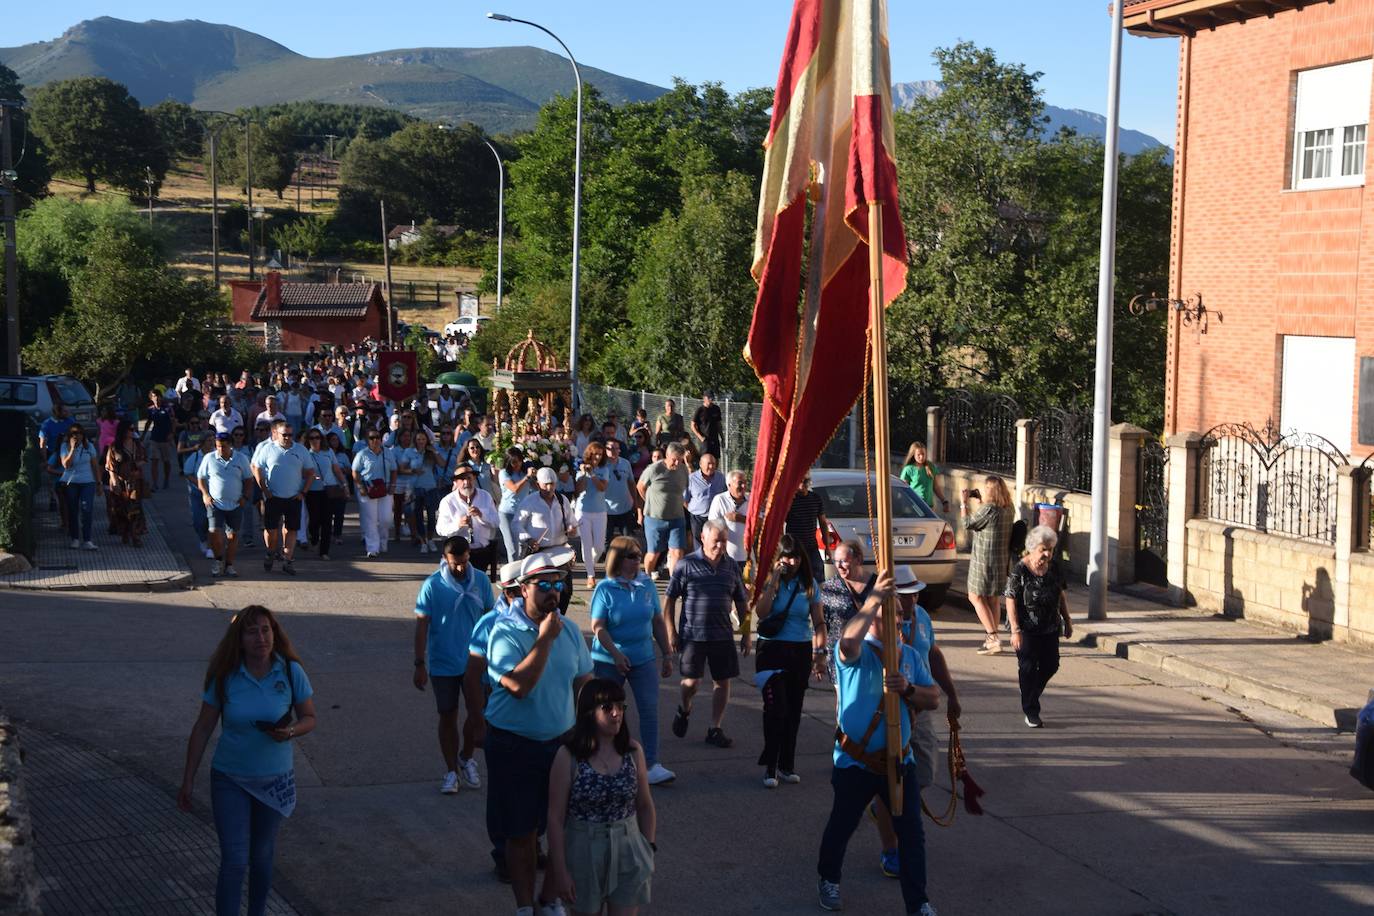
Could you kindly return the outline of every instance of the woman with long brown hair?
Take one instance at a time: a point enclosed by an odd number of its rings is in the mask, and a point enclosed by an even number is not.
[[[116,431],[115,440],[106,454],[105,469],[108,475],[112,527],[121,537],[122,543],[142,547],[141,539],[148,529],[141,504],[145,494],[145,484],[143,470],[147,457],[132,422],[126,419],[121,421]]]
[[[244,877],[248,879],[248,915],[264,914],[271,883],[275,840],[282,819],[291,815],[296,803],[291,740],[307,735],[316,725],[313,691],[289,638],[270,609],[252,604],[235,615],[210,660],[204,677],[201,711],[189,737],[182,785],[176,798],[180,810],[191,811],[194,776],[217,724],[222,727],[211,765],[211,800],[222,855],[216,887],[217,916],[239,916]]]
[[[972,535],[971,553],[968,570],[967,593],[986,634],[983,646],[978,650],[980,654],[998,654],[1003,650],[997,629],[1000,617],[999,599],[1008,577],[1010,532],[1013,522],[1012,498],[1004,481],[998,476],[990,475],[985,478],[984,493],[966,488],[961,491],[960,507],[964,526]],[[970,499],[983,503],[975,512],[971,512]]]
[[[595,568],[596,560],[605,553],[607,516],[605,493],[609,485],[611,469],[606,464],[606,449],[602,443],[591,441],[583,448],[583,459],[578,471],[575,486],[576,498],[575,509],[586,576],[586,585],[589,590],[596,587]]]

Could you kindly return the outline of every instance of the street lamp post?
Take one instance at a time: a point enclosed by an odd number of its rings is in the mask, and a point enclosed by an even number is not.
[[[504,206],[503,202],[504,188],[504,166],[500,154],[490,141],[483,140],[495,157],[498,167],[498,253],[496,287],[497,305],[498,312],[502,304],[503,280],[503,230],[504,218],[503,214]]]
[[[486,17],[497,21],[521,23],[536,28],[553,38],[563,49],[572,65],[577,85],[576,106],[574,193],[572,228],[571,309],[569,359],[569,369],[574,413],[578,412],[580,399],[578,367],[579,312],[580,222],[582,132],[582,107],[583,83],[578,63],[567,45],[553,32],[538,23],[490,11]]]

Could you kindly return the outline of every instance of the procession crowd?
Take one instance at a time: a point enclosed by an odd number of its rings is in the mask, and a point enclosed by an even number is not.
[[[961,714],[956,684],[919,596],[924,585],[909,566],[890,575],[867,572],[864,544],[830,542],[823,502],[805,479],[791,503],[775,563],[746,583],[747,471],[719,469],[720,412],[708,392],[690,421],[668,404],[660,417],[563,417],[543,406],[526,418],[482,415],[467,393],[443,388],[400,403],[380,397],[375,348],[271,365],[263,376],[193,372],[152,393],[139,422],[104,409],[92,436],[56,411],[39,433],[74,548],[94,549],[90,534],[95,493],[103,490],[112,531],[136,548],[145,527],[140,505],[154,489],[184,487],[195,534],[216,575],[237,576],[238,550],[261,543],[263,569],[293,575],[300,550],[326,561],[342,542],[346,508],[354,502],[367,560],[401,548],[439,556],[415,600],[414,686],[435,696],[444,794],[482,786],[476,751],[486,764],[486,825],[498,877],[512,885],[518,916],[635,912],[650,900],[658,828],[651,790],[677,779],[663,763],[657,707],[661,682],[678,674],[678,704],[668,730],[680,740],[690,732],[698,690],[709,676],[711,699],[703,741],[718,748],[733,746],[724,723],[742,658],[755,654],[751,683],[762,695],[762,785],[770,790],[802,781],[794,766],[805,695],[817,679],[835,689],[832,804],[816,858],[818,904],[838,911],[845,847],[867,811],[881,837],[880,869],[899,881],[906,913],[934,914],[927,895],[920,789],[932,783],[938,751],[931,715],[943,699],[951,720]],[[317,726],[310,681],[277,616],[255,604],[237,613],[209,663],[178,802],[189,811],[195,774],[217,726],[222,731],[211,762],[211,795],[222,847],[216,909],[237,914],[247,878],[249,914],[265,912],[277,828],[296,803],[290,743]],[[982,652],[999,652],[1002,604],[1016,653],[1026,725],[1040,727],[1040,696],[1058,665],[1057,639],[1071,632],[1052,528],[1034,528],[1013,546],[1011,500],[998,478],[989,478],[986,494],[964,490],[958,502],[974,541],[968,590],[988,634]],[[901,698],[902,806],[889,808],[884,693]],[[925,501],[947,505],[922,445],[915,443],[901,475]],[[884,671],[881,608],[894,601],[901,615],[900,670]],[[580,548],[591,640],[564,618],[573,595],[575,547]],[[632,736],[625,715],[628,693],[633,695],[639,729]],[[524,439],[553,444],[543,457],[525,447]]]

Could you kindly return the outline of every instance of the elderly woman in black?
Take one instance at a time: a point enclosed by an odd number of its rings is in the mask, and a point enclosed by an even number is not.
[[[1055,529],[1038,525],[1027,534],[1025,554],[1009,575],[1004,593],[1013,647],[1017,656],[1021,702],[1026,724],[1030,728],[1042,728],[1040,696],[1059,666],[1058,639],[1072,637],[1072,626],[1065,596],[1065,577],[1053,557],[1057,539]]]

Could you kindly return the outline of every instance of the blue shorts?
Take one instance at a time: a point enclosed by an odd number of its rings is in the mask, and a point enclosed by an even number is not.
[[[208,530],[213,531],[223,531],[234,534],[242,530],[243,516],[243,506],[238,506],[227,510],[212,506],[208,518]]]
[[[488,772],[487,803],[487,827],[492,835],[514,839],[545,830],[547,822],[549,778],[555,756],[562,745],[561,737],[540,742],[489,724],[484,749]]]
[[[651,553],[660,554],[666,549],[682,550],[685,546],[686,538],[686,518],[664,519],[644,516],[644,529],[647,551]]]

